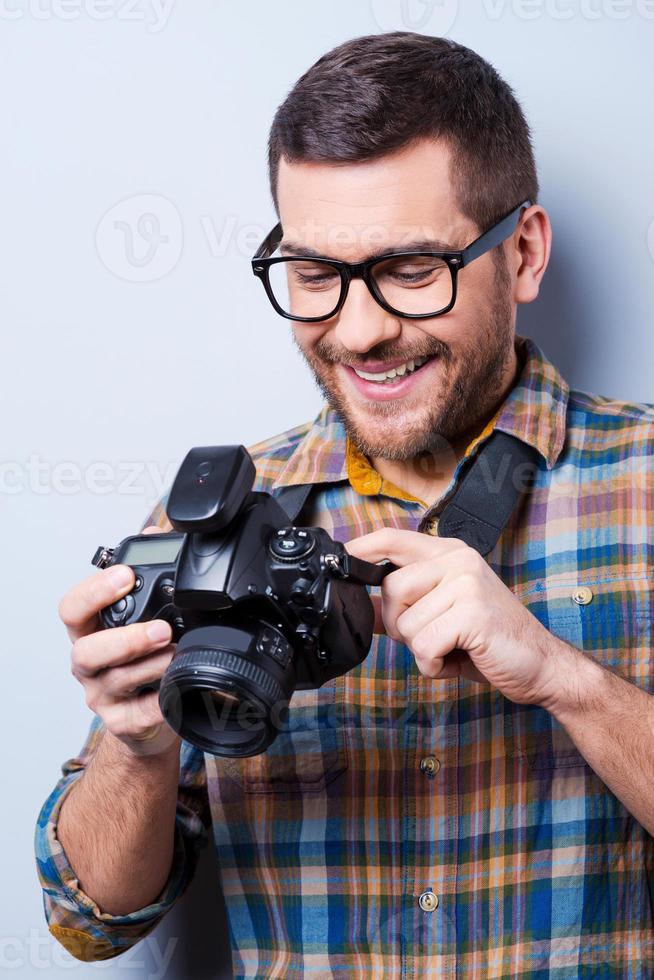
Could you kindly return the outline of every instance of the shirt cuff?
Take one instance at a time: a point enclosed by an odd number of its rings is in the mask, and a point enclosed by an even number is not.
[[[38,874],[43,891],[44,909],[50,932],[74,957],[84,960],[104,959],[120,954],[150,932],[184,891],[189,881],[189,864],[187,860],[185,840],[179,822],[175,823],[173,861],[168,879],[159,895],[152,903],[126,915],[114,915],[101,911],[99,907],[81,888],[57,835],[57,824],[61,807],[76,780],[83,775],[83,771],[72,773],[59,782],[42,807],[35,830],[35,848]]]

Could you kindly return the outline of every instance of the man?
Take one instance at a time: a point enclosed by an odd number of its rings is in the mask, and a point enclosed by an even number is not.
[[[652,408],[573,391],[534,343],[515,334],[516,306],[536,299],[550,253],[551,225],[541,205],[527,122],[510,89],[480,56],[448,40],[406,33],[357,38],[326,54],[301,78],[276,114],[270,137],[270,184],[280,220],[252,262],[278,312],[292,319],[293,337],[327,400],[317,419],[250,448],[257,465],[257,490],[312,483],[305,523],[321,525],[359,557],[398,565],[374,594],[379,632],[364,663],[316,691],[295,692],[287,726],[266,753],[245,760],[202,755],[163,724],[155,691],[136,701],[134,687],[160,678],[172,656],[170,628],[158,621],[97,633],[97,611],[131,590],[134,574],[124,567],[103,571],[66,594],[60,612],[73,640],[72,668],[96,716],[81,754],[68,762],[40,817],[36,845],[50,931],[80,959],[111,958],[147,934],[187,886],[211,825],[229,921],[236,977],[653,977],[654,973],[654,683],[651,647],[654,413]],[[534,452],[536,472],[486,559],[457,537],[438,536],[438,519],[470,467],[498,432],[508,433]],[[149,523],[169,528],[160,506]]]

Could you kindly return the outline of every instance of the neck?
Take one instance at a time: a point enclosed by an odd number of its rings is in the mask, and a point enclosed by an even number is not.
[[[404,461],[389,460],[379,457],[371,457],[371,463],[381,476],[396,486],[430,505],[436,502],[448,486],[458,462],[465,454],[467,448],[482,432],[496,413],[498,408],[515,383],[519,369],[518,359],[514,347],[504,373],[500,394],[487,413],[442,452],[431,453],[426,457],[417,457]]]

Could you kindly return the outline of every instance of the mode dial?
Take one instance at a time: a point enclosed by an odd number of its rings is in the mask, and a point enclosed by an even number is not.
[[[315,538],[310,529],[291,527],[280,529],[272,535],[269,545],[270,553],[278,560],[284,562],[295,562],[310,555],[315,547]]]

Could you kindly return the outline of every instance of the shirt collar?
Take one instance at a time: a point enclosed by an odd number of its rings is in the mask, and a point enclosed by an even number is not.
[[[304,436],[303,436],[274,480],[274,486],[286,486],[347,480],[346,446],[347,438],[344,426],[340,418],[326,402]]]
[[[523,365],[518,380],[492,420],[467,448],[466,456],[496,428],[515,436],[536,449],[543,458],[549,470],[555,465],[565,441],[567,406],[569,387],[557,369],[530,338],[516,336],[516,350]],[[353,480],[359,488],[367,487],[363,492],[376,493],[382,489],[381,477],[352,444],[339,417],[326,402],[309,429],[302,438],[274,481],[276,487]]]
[[[548,469],[552,469],[556,463],[564,445],[566,434],[569,387],[559,371],[530,338],[516,336],[516,351],[523,361],[523,367],[516,385],[511,390],[500,408],[495,421],[495,427],[518,438],[536,449],[544,460]]]

